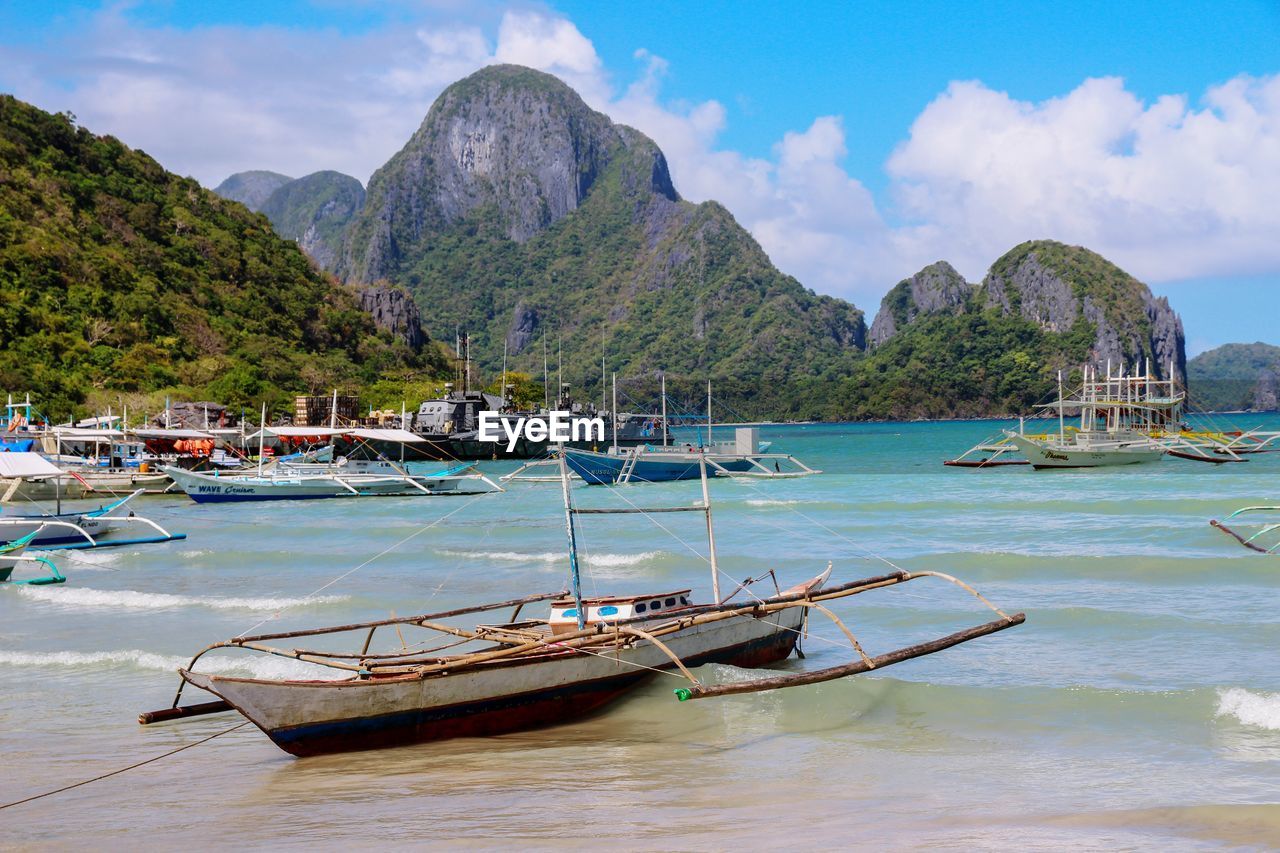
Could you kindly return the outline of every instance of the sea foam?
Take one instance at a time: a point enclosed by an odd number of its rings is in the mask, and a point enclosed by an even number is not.
[[[1217,716],[1232,717],[1246,725],[1273,730],[1280,730],[1280,693],[1256,693],[1240,688],[1231,688],[1218,690],[1218,699]]]
[[[94,670],[127,668],[173,672],[190,664],[190,658],[163,654],[134,649],[90,652],[73,651],[33,652],[0,651],[0,666],[82,669]],[[259,678],[286,678],[335,679],[345,677],[347,673],[282,658],[241,656],[237,658],[224,656],[219,658],[202,658],[197,665],[197,671],[215,674],[241,675]]]
[[[347,600],[347,596],[317,596],[309,598],[266,597],[258,598],[185,596],[165,593],[150,593],[127,590],[101,590],[79,587],[23,586],[17,589],[20,595],[38,601],[69,607],[89,609],[173,609],[185,607],[204,607],[217,610],[275,611],[307,605],[331,604]]]

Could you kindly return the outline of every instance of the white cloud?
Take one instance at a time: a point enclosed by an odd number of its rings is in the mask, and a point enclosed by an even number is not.
[[[574,86],[591,106],[650,135],[665,150],[678,191],[691,201],[719,200],[753,233],[780,268],[817,290],[849,297],[871,311],[890,284],[943,257],[975,281],[996,256],[1024,239],[1051,238],[1090,246],[1148,281],[1280,270],[1280,77],[1238,77],[1208,91],[1197,105],[1175,94],[1144,103],[1115,78],[1088,79],[1070,93],[1038,103],[1020,101],[977,82],[954,82],[921,112],[886,165],[891,181],[889,203],[880,202],[843,167],[848,139],[840,116],[824,115],[778,139],[769,157],[751,157],[717,146],[730,114],[719,101],[686,102],[663,97],[667,61],[641,48],[635,54],[639,69],[607,69],[589,39],[568,19],[536,8],[449,5],[421,11],[417,23],[347,36],[331,29],[141,28],[114,10],[99,13],[87,29],[56,39],[39,50],[0,45],[0,86],[47,109],[75,111],[84,125],[146,150],[168,167],[213,185],[232,172],[261,167],[297,176],[328,167],[365,179],[405,143],[443,87],[488,63],[513,62],[549,71]],[[635,78],[620,87],[611,75],[629,71]]]
[[[1090,79],[1068,94],[1036,104],[1018,101],[975,82],[955,82],[923,111],[888,164],[903,212],[927,227],[943,254],[954,259],[966,274],[977,277],[998,253],[1025,239],[1048,237],[1089,246],[1146,280],[1164,281],[1208,275],[1234,275],[1280,270],[1280,134],[1280,77],[1254,78],[1242,76],[1209,90],[1198,109],[1179,96],[1165,96],[1145,105],[1116,78]]]

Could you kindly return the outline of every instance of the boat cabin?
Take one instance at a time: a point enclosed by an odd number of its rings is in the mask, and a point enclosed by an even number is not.
[[[586,621],[589,625],[622,621],[636,618],[659,617],[692,605],[690,588],[661,594],[611,597],[600,597],[585,599],[583,603],[587,610]],[[549,622],[553,633],[564,633],[577,630],[577,610],[573,599],[559,599],[552,602]]]

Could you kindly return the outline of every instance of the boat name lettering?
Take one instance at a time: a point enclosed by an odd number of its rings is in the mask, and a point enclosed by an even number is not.
[[[507,452],[513,453],[521,436],[534,443],[548,441],[555,443],[587,441],[604,442],[605,426],[602,416],[590,418],[560,410],[553,410],[545,416],[531,417],[504,417],[500,412],[480,411],[478,438],[481,442],[497,443],[506,438]]]

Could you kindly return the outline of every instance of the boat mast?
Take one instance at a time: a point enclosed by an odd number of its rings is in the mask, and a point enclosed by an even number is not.
[[[260,439],[259,445],[258,464],[258,477],[262,477],[262,472],[266,426],[266,403],[264,402],[261,409],[260,431],[259,435]]]
[[[711,382],[708,378],[707,385],[707,432],[705,446],[709,448],[712,443],[712,424],[711,401]]]
[[[1058,404],[1059,412],[1060,434],[1060,444],[1065,444],[1064,411],[1064,406],[1062,382],[1062,372],[1060,368],[1057,375],[1058,385],[1058,393],[1059,399]]]
[[[577,558],[575,528],[573,518],[573,510],[569,487],[569,473],[566,464],[563,448],[559,455],[559,464],[563,498],[565,508],[566,528],[568,542],[571,586],[577,617],[577,626],[579,630],[585,629],[586,624],[584,609],[581,592],[580,574]]]
[[[502,377],[502,386],[500,390],[500,394],[502,399],[502,408],[506,408],[507,404],[507,371],[508,349],[508,342],[504,337],[504,351]]]
[[[337,421],[337,401],[338,393],[335,386],[332,396],[331,405],[330,429],[335,429]]]
[[[549,386],[548,365],[547,354],[546,335],[544,330],[543,340],[544,362],[544,411],[549,411]]]
[[[618,419],[617,415],[616,376],[616,372],[612,374],[612,408],[613,408],[611,420],[612,426],[612,442],[615,453],[618,447],[617,440],[617,429]]]
[[[719,575],[709,494],[705,455],[705,451],[699,454],[699,459],[703,499],[707,528],[714,603],[718,605],[721,601],[719,582]]]
[[[668,446],[669,440],[667,418],[667,402],[665,390],[665,371],[661,375],[662,414],[663,447]]]

